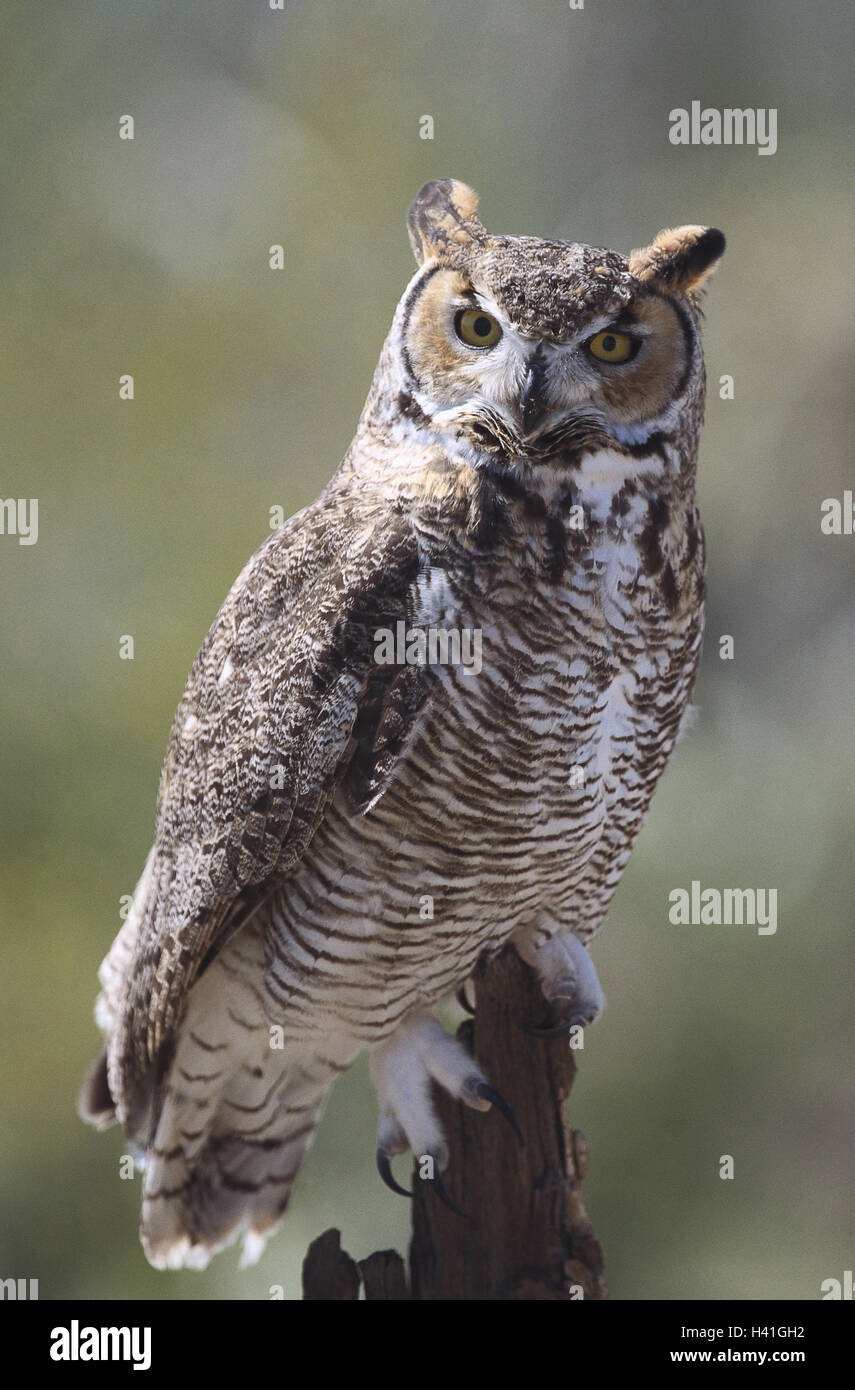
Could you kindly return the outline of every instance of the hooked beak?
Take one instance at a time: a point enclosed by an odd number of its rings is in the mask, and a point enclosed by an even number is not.
[[[529,435],[544,409],[543,389],[545,382],[545,363],[539,347],[530,360],[519,403],[519,410],[524,434]]]

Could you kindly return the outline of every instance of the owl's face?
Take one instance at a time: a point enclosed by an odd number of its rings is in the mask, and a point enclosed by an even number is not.
[[[475,195],[463,185],[447,181],[424,188],[409,212],[411,237],[421,268],[404,297],[397,321],[402,360],[413,395],[434,429],[468,440],[476,448],[492,443],[516,458],[561,456],[563,440],[637,445],[674,426],[703,390],[703,366],[698,327],[697,292],[723,251],[724,237],[717,230],[691,226],[660,234],[652,246],[627,258],[599,248],[526,237],[489,237],[477,219]]]

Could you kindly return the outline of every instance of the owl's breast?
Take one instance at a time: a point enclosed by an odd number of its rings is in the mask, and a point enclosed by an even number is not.
[[[558,858],[566,875],[584,867],[617,805],[637,800],[640,787],[650,792],[670,750],[689,693],[700,643],[701,611],[664,615],[632,539],[603,536],[555,581],[523,566],[495,566],[487,586],[445,571],[426,576],[417,617],[424,630],[453,631],[461,658],[433,664],[437,693],[409,767],[401,770],[387,805],[428,807],[438,839],[448,841],[453,856],[461,843],[482,847],[517,872],[539,872],[548,858]]]
[[[355,815],[342,786],[298,869],[278,895],[274,911],[276,963],[268,983],[284,1003],[287,990],[310,991],[316,1009],[354,1017],[364,1035],[387,1028],[405,1010],[441,997],[471,970],[483,949],[494,948],[582,892],[599,902],[612,862],[628,851],[674,741],[690,688],[700,639],[698,624],[665,634],[650,620],[647,595],[626,554],[575,569],[560,583],[536,584],[516,569],[495,566],[489,586],[467,585],[459,574],[439,569],[424,577],[417,616],[435,681],[426,716],[383,795],[365,815]]]

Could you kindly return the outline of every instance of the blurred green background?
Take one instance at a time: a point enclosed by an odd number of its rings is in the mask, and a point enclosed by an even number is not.
[[[76,1090],[99,1042],[91,1018],[98,965],[119,925],[119,896],[132,890],[151,841],[155,793],[168,730],[192,658],[235,575],[267,533],[270,506],[293,511],[316,495],[346,449],[396,302],[413,268],[403,222],[409,201],[425,179],[453,175],[478,188],[488,228],[631,249],[678,222],[712,222],[727,231],[728,253],[707,299],[708,408],[698,484],[711,555],[708,640],[696,697],[701,717],[667,773],[594,955],[611,1006],[582,1053],[571,1113],[592,1148],[585,1200],[605,1250],[612,1298],[814,1298],[853,1261],[853,677],[855,670],[854,538],[820,534],[820,501],[853,486],[851,5],[833,2],[589,0],[580,12],[561,0],[289,1],[279,14],[261,0],[93,0],[85,6],[6,3],[2,46],[3,497],[40,498],[38,544],[0,537],[2,713],[0,746],[3,1063],[0,1276],[39,1278],[41,1297],[264,1298],[275,1283],[294,1299],[307,1241],[334,1224],[354,1257],[407,1241],[409,1207],[386,1192],[373,1171],[375,1106],[364,1063],[340,1081],[282,1229],[257,1268],[239,1273],[234,1250],[202,1274],[151,1271],[137,1241],[139,1183],[119,1181],[120,1131],[98,1137],[75,1118]],[[706,886],[777,887],[779,931],[669,925],[668,893],[695,878]],[[691,103],[778,108],[778,150],[670,146],[668,112]],[[119,401],[119,375],[135,375],[135,401]],[[718,1178],[720,1154],[734,1155],[735,1182]],[[268,269],[270,244],[284,244],[285,270]],[[119,660],[120,635],[134,635],[135,660]],[[117,138],[124,113],[135,116],[134,142]],[[735,637],[735,661],[718,659],[723,633]],[[719,400],[718,378],[734,376],[735,400]],[[434,116],[435,139],[418,137],[423,114]]]

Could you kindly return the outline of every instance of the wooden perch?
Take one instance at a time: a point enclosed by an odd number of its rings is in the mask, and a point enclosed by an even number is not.
[[[536,1300],[605,1299],[602,1277],[602,1253],[584,1209],[580,1187],[588,1166],[584,1136],[569,1127],[565,1108],[576,1070],[574,1053],[566,1039],[539,1040],[519,1029],[516,1021],[540,1022],[546,1009],[534,974],[511,947],[478,967],[474,978],[476,1014],[461,1026],[458,1035],[475,1055],[487,1076],[516,1112],[524,1137],[523,1145],[495,1108],[485,1114],[472,1110],[437,1090],[435,1102],[451,1149],[445,1183],[464,1217],[449,1210],[415,1168],[409,1293],[402,1259],[393,1251],[379,1252],[357,1266],[340,1248],[338,1231],[328,1231],[311,1245],[303,1269],[304,1299],[355,1299],[361,1275],[367,1298],[429,1300]]]

